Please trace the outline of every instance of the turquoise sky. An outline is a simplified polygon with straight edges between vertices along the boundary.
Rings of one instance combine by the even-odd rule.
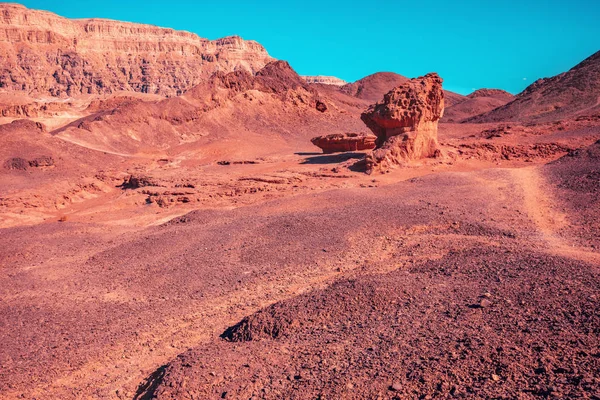
[[[28,7],[49,10],[70,18],[98,17],[146,23],[194,32],[209,39],[235,34],[259,41],[275,58],[287,60],[302,75],[334,75],[351,82],[376,71],[392,71],[412,78],[436,70],[445,80],[444,87],[465,94],[478,87],[501,88],[516,94],[538,78],[551,76],[567,70],[600,49],[600,0],[501,0],[355,1],[351,0],[341,1],[260,1],[120,0],[87,1],[75,0],[25,0],[21,2]]]

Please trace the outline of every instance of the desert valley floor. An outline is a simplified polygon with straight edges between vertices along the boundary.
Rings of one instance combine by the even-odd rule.
[[[545,157],[497,161],[471,160],[410,167],[375,176],[343,168],[361,156],[357,153],[335,155],[280,153],[246,163],[189,167],[194,175],[181,176],[167,163],[152,168],[153,184],[133,189],[109,182],[94,193],[73,193],[77,201],[50,213],[35,207],[10,213],[0,239],[2,267],[2,394],[8,398],[134,398],[150,391],[160,398],[215,398],[227,393],[233,398],[385,398],[428,393],[434,396],[476,393],[494,397],[517,392],[527,396],[556,390],[559,397],[597,395],[599,359],[597,290],[599,286],[598,189],[599,143],[553,161]],[[169,192],[166,208],[147,200],[148,192]],[[440,126],[440,141],[455,141],[454,126]],[[587,144],[600,137],[600,128],[586,130]],[[571,131],[546,136],[569,139]],[[170,201],[181,196],[194,198],[188,202]],[[228,328],[233,341],[220,338]]]
[[[433,73],[413,80],[391,73],[378,73],[352,83],[325,77],[300,77],[287,62],[272,59],[259,44],[232,37],[213,41],[161,28],[102,20],[68,20],[49,13],[1,3],[0,31],[12,32],[0,46],[5,71],[0,77],[0,399],[403,399],[462,398],[471,399],[600,398],[600,51],[559,76],[540,80],[516,96],[501,90],[482,89],[466,97],[442,89],[442,79]],[[412,129],[400,143],[375,118],[404,123]],[[366,148],[328,153],[331,144]],[[170,50],[169,56],[153,45],[159,37]],[[322,149],[310,142],[321,135]],[[100,45],[105,53],[87,51]]]

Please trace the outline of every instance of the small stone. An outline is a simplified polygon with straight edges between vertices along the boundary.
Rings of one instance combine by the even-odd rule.
[[[487,292],[482,295],[482,296],[489,299],[490,298],[492,297],[492,294],[488,292]]]
[[[492,302],[486,299],[482,299],[479,304],[481,308],[485,308],[491,306],[492,304]]]
[[[399,382],[395,382],[391,385],[390,390],[395,391],[400,391],[402,390],[402,386]]]
[[[496,375],[497,374],[492,374],[491,376],[492,380],[497,382],[498,381],[500,380],[500,376]]]

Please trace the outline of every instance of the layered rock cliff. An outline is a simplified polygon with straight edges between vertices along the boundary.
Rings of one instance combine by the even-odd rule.
[[[183,93],[217,71],[230,72],[236,70],[243,70],[254,73],[273,60],[259,43],[234,36],[211,41],[191,33],[147,25],[96,19],[70,20],[48,12],[28,9],[21,5],[0,3],[0,90],[21,91],[58,96],[71,96],[79,94],[101,94],[124,90],[173,96]]]
[[[361,119],[373,132],[377,137],[377,149],[367,155],[366,160],[367,172],[378,170],[384,171],[395,165],[402,164],[412,160],[435,156],[438,150],[437,131],[438,122],[444,111],[444,93],[442,89],[442,80],[436,73],[430,73],[423,77],[412,79],[394,89],[385,95],[383,101],[373,105],[361,115]]]

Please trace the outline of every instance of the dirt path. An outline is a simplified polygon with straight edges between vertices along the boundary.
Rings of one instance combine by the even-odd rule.
[[[528,216],[536,226],[543,240],[549,247],[549,251],[554,254],[596,264],[600,263],[600,254],[593,252],[572,243],[560,233],[561,229],[565,227],[569,224],[566,214],[560,211],[550,192],[549,188],[544,178],[537,167],[522,168],[512,169],[511,172],[515,182],[522,191],[524,208]]]

